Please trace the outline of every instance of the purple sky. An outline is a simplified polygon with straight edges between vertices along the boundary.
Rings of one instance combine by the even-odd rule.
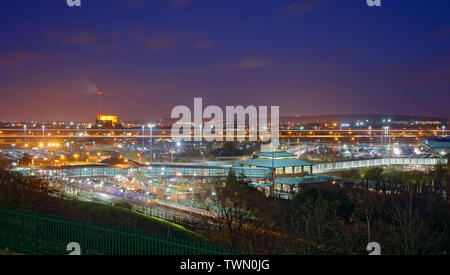
[[[363,0],[296,0],[157,0],[109,1],[83,0],[80,8],[68,8],[63,0],[30,1],[16,0],[3,3],[0,13],[0,120],[94,120],[96,112],[96,89],[104,91],[103,113],[119,115],[119,120],[147,120],[170,116],[171,109],[177,105],[193,106],[193,97],[203,97],[204,105],[278,105],[282,115],[359,114],[405,114],[450,117],[450,0],[427,0],[382,0],[383,7],[370,9]]]

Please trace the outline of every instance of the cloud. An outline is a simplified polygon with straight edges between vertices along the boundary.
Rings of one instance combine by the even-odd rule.
[[[53,30],[52,31],[48,31],[43,34],[48,38],[57,40],[61,40],[65,38],[65,33],[61,31]]]
[[[110,44],[105,44],[107,45],[102,45],[95,47],[95,49],[94,50],[98,52],[109,52],[117,49],[118,47],[116,45]]]
[[[92,81],[88,79],[83,79],[78,82],[79,87],[78,91],[79,90],[81,94],[88,94],[92,95],[97,93],[100,90],[98,86]]]
[[[205,41],[201,41],[194,46],[194,49],[197,50],[206,50],[210,48],[214,45],[214,41],[208,40],[203,40]]]
[[[387,80],[388,84],[393,85],[396,87],[406,87],[425,86],[450,85],[450,56],[444,56],[438,59],[429,60],[422,62],[393,66],[389,68],[389,77]]]
[[[302,16],[310,13],[316,10],[320,7],[320,1],[318,0],[301,0],[292,3],[284,7],[278,14],[282,17],[289,17]]]
[[[95,33],[76,33],[69,35],[64,41],[64,43],[74,45],[85,45],[93,43],[99,40],[100,39],[100,35]]]
[[[170,1],[170,6],[174,7],[185,6],[190,4],[191,2],[191,0],[170,0],[169,3]]]
[[[145,2],[144,0],[129,0],[123,3],[125,7],[138,7],[142,6]]]
[[[11,67],[19,67],[26,63],[39,58],[42,56],[42,53],[37,53],[26,51],[12,51],[10,52],[0,53],[0,65],[5,65]]]
[[[154,51],[164,51],[169,50],[175,47],[189,36],[189,34],[185,32],[179,32],[177,33],[170,33],[159,35],[161,36],[154,37],[147,41],[146,45],[146,49]]]
[[[265,68],[269,66],[268,62],[265,58],[256,56],[249,56],[251,57],[246,57],[237,61],[233,62],[222,62],[216,65],[219,67],[227,68],[242,69],[250,70],[257,69]]]
[[[450,27],[446,27],[448,28],[443,28],[437,29],[431,32],[430,35],[433,37],[439,38],[444,37],[449,37],[450,35]]]

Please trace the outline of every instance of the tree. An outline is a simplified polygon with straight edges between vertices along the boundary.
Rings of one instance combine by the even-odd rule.
[[[0,156],[0,171],[4,169],[5,169],[5,170],[10,168],[11,166],[11,162],[8,160]]]
[[[213,204],[209,205],[204,215],[198,218],[195,225],[208,239],[228,248],[237,249],[255,250],[260,249],[263,243],[267,243],[269,232],[264,230],[263,219],[261,219],[261,212],[259,211],[264,205],[265,196],[260,192],[250,188],[247,184],[238,179],[231,169],[227,177],[224,181],[218,181],[209,186],[205,186],[201,192],[200,199],[207,198],[212,198]]]
[[[288,244],[289,250],[289,254],[355,254],[361,251],[365,242],[363,238],[365,229],[360,222],[352,224],[350,219],[355,209],[347,194],[346,190],[338,186],[329,184],[325,184],[307,188],[295,196],[292,201],[285,201],[286,206],[280,214],[285,222],[285,229],[293,238],[303,240],[300,242],[292,242]]]
[[[46,205],[46,198],[50,191],[50,189],[47,181],[33,177],[26,177],[19,173],[5,170],[0,170],[0,203],[6,206],[23,208],[33,210],[41,205]]]
[[[380,198],[379,194],[372,191],[360,189],[361,190],[352,190],[350,195],[353,202],[355,206],[354,219],[356,219],[364,222],[366,226],[367,230],[367,240],[369,244],[372,240],[372,229],[374,221],[379,213],[380,205],[381,202],[379,198]]]
[[[430,203],[418,197],[414,198],[409,197],[405,194],[390,201],[389,206],[386,210],[386,220],[389,222],[390,228],[387,240],[389,252],[396,254],[411,255],[440,254],[444,251],[448,251],[448,242],[446,246],[444,241],[448,234],[448,225],[449,213],[443,208],[442,201],[438,196],[435,196],[431,203],[433,205],[428,209],[423,206]]]
[[[26,153],[25,153],[22,158],[21,163],[24,167],[25,166],[31,165],[33,157],[30,155]]]

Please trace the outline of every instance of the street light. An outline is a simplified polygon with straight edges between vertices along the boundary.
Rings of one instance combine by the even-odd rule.
[[[442,126],[442,136],[445,136],[445,132],[446,126]]]
[[[203,132],[203,125],[201,125],[203,124],[199,125],[200,140],[200,146],[202,146],[203,134],[202,130]]]
[[[32,158],[31,165],[34,166],[35,162],[33,161],[39,157],[35,156]]]
[[[171,154],[171,161],[173,164],[174,160],[174,152],[175,150],[174,149],[170,149],[170,151],[169,151]]]
[[[150,129],[150,162],[154,161],[153,160],[153,158],[152,147],[153,143],[152,130],[155,125],[153,124],[148,124],[148,126]]]
[[[145,143],[145,127],[143,124],[142,129],[142,152],[144,151]]]
[[[27,144],[27,125],[25,124],[23,125],[24,129],[24,136],[25,144]]]
[[[45,144],[45,125],[42,125],[42,143]],[[44,146],[41,147],[44,148]]]
[[[388,155],[390,160],[391,156],[391,134],[390,127],[388,126],[386,127],[384,127],[385,133],[385,138],[387,144],[388,142]]]

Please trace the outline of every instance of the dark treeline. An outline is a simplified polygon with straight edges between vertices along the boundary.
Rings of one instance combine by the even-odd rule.
[[[430,172],[406,171],[377,168],[343,172],[336,176],[348,179],[339,184],[333,182],[307,186],[291,200],[268,198],[261,192],[250,187],[237,176],[230,174],[225,181],[217,182],[215,186],[205,185],[203,192],[198,193],[198,201],[204,201],[213,194],[216,206],[209,209],[215,218],[205,216],[198,219],[193,228],[210,242],[222,247],[227,247],[255,254],[367,254],[366,247],[369,242],[378,242],[381,246],[383,254],[444,254],[450,250],[450,207],[446,199],[449,189],[449,170],[445,167],[437,167]],[[185,231],[179,233],[176,228],[141,216],[119,207],[113,207],[64,199],[54,196],[54,192],[45,181],[0,169],[0,205],[58,215],[70,218],[154,232],[186,235]]]
[[[430,193],[441,195],[444,197],[448,196],[448,183],[450,180],[448,169],[446,166],[439,165],[428,171],[420,171],[416,170],[410,171],[404,171],[394,168],[367,168],[359,170],[351,170],[333,173],[332,175],[343,179],[344,182],[351,183],[357,188],[364,188],[373,190],[377,192],[389,194],[394,193],[398,194],[407,193],[413,193],[414,196],[422,194],[422,195],[426,195]]]
[[[75,220],[83,221],[113,226],[122,228],[137,229],[144,231],[172,236],[192,238],[196,238],[194,235],[184,230],[165,222],[135,213],[128,209],[121,207],[104,205],[96,203],[79,201],[69,197],[61,198],[62,194],[58,194],[57,190],[52,189],[47,181],[32,177],[26,177],[19,173],[6,170],[0,166],[0,206],[44,213],[69,218]]]

